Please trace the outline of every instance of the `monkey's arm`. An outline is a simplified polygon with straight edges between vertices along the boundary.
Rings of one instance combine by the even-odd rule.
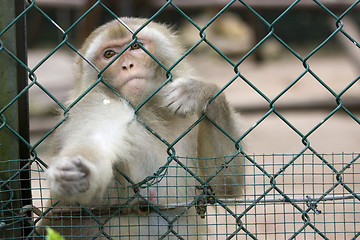
[[[241,194],[244,184],[244,157],[240,155],[234,158],[223,156],[231,156],[237,153],[241,145],[237,145],[233,140],[237,141],[240,136],[241,131],[238,117],[231,107],[223,94],[219,95],[209,103],[210,99],[220,90],[215,84],[208,84],[200,81],[182,78],[178,78],[164,88],[164,105],[168,107],[173,113],[185,116],[191,113],[200,114],[206,114],[206,118],[199,123],[198,142],[197,148],[198,150],[198,166],[205,179],[214,175],[218,169],[222,169],[210,182],[216,194],[226,197]],[[212,123],[213,122],[231,137],[228,137]],[[227,165],[222,165],[227,161],[229,161]]]
[[[127,148],[126,141],[123,139],[126,134],[127,125],[131,120],[132,114],[132,110],[124,104],[117,102],[112,102],[106,106],[102,104],[102,98],[96,97],[92,99],[90,95],[88,98],[79,102],[69,113],[69,117],[57,130],[55,134],[55,141],[57,145],[58,152],[51,162],[47,172],[52,197],[69,202],[76,201],[83,203],[88,203],[93,200],[101,197],[108,186],[113,177],[112,166],[121,156],[127,154]]]

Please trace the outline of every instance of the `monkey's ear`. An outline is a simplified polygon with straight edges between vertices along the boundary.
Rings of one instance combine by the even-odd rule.
[[[186,116],[190,114],[200,114],[204,112],[207,106],[211,93],[206,91],[208,87],[205,83],[189,78],[177,78],[170,82],[163,87],[160,92],[162,101],[161,103],[161,107],[167,108],[174,114],[182,116]]]

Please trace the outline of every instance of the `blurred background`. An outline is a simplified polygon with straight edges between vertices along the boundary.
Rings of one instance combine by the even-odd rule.
[[[211,20],[230,2],[225,0],[197,1],[172,1],[201,28],[205,28],[206,38],[216,49],[203,42],[188,55],[202,80],[214,83],[223,88],[229,81],[234,82],[224,90],[228,99],[240,114],[245,125],[244,132],[250,130],[244,139],[247,143],[249,154],[298,153],[305,149],[301,137],[292,127],[308,137],[312,147],[319,153],[359,152],[360,130],[358,122],[341,109],[328,118],[338,105],[334,94],[340,94],[345,107],[359,120],[360,113],[360,85],[358,80],[360,73],[360,49],[341,33],[333,34],[337,27],[337,22],[334,16],[341,16],[351,5],[354,1],[326,1],[325,5],[331,13],[312,1],[302,1],[284,14],[284,11],[294,2],[280,0],[268,1],[244,1],[260,15],[256,14],[239,1],[235,2],[213,21]],[[104,0],[102,5],[93,5],[97,1],[83,0],[36,0],[36,7],[27,12],[28,26],[29,67],[36,68],[35,73],[39,83],[52,93],[63,104],[74,79],[72,69],[75,53],[65,43],[57,51],[51,52],[63,42],[63,31],[67,32],[68,41],[77,48],[90,32],[98,26],[115,18],[105,8],[109,9],[118,16],[152,17],[160,8],[164,8],[154,20],[174,27],[188,50],[200,40],[199,30],[172,5],[164,5],[167,1],[118,1]],[[57,107],[53,100],[39,88],[35,86],[30,89],[31,134],[33,143],[37,142],[57,121],[56,112]],[[360,41],[359,24],[359,5],[350,10],[342,20],[344,30],[356,41]],[[270,101],[275,100],[275,108],[280,115],[273,113],[267,114],[270,109]],[[303,58],[318,78],[305,71]],[[274,37],[267,35],[273,31],[291,50],[287,48]],[[48,149],[47,138],[37,149]],[[240,72],[243,78],[235,77],[234,64]],[[90,9],[89,13],[72,27],[71,26]],[[326,44],[321,45],[328,37],[332,36]],[[50,17],[44,17],[41,11]]]

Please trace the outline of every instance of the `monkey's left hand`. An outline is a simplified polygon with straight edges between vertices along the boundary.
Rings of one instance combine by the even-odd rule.
[[[213,85],[208,84],[195,80],[184,78],[177,78],[163,87],[162,92],[163,96],[163,100],[162,107],[166,107],[172,112],[179,115],[184,116],[193,113],[203,113],[206,109],[208,103],[214,91],[212,91]]]

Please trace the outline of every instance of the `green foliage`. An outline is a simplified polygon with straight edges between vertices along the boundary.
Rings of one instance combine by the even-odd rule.
[[[64,238],[58,233],[54,230],[49,227],[46,228],[47,233],[46,240],[65,240],[65,238]]]

